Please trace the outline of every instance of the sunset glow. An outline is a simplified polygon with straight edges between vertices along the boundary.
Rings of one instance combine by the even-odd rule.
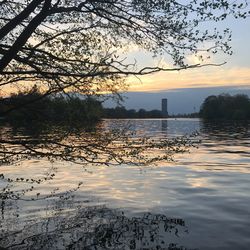
[[[183,88],[208,87],[227,86],[244,85],[248,85],[250,88],[250,67],[233,67],[219,66],[221,67],[207,66],[209,67],[202,68],[185,70],[178,72],[161,72],[145,76],[140,77],[140,80],[134,77],[130,77],[128,80],[131,85],[129,91],[138,91],[155,92],[172,89]]]

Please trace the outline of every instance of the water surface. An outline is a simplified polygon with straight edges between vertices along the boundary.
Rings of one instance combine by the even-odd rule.
[[[113,119],[104,121],[106,127],[121,126],[129,123],[130,129],[146,135],[175,137],[190,134],[199,131],[197,138],[202,140],[198,148],[191,148],[189,153],[175,155],[176,162],[165,162],[159,165],[143,167],[131,166],[95,166],[84,167],[65,162],[56,162],[52,164],[41,160],[27,160],[17,165],[1,167],[1,171],[6,176],[16,177],[25,175],[29,178],[45,174],[50,171],[55,172],[55,178],[35,186],[34,190],[27,192],[18,200],[10,200],[2,201],[2,208],[0,226],[0,246],[12,249],[152,249],[228,249],[250,249],[250,134],[249,123],[237,123],[233,122],[221,123],[212,123],[204,122],[198,119],[159,119],[157,120],[120,120],[118,125]],[[69,190],[76,188],[79,182],[84,182],[77,191],[69,192]],[[56,197],[46,199],[42,197],[56,193]],[[22,184],[14,186],[10,188],[19,189],[24,188]],[[7,184],[0,180],[2,189]],[[33,198],[39,199],[32,202]]]

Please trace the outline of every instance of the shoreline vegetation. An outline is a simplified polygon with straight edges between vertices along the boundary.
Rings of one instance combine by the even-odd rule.
[[[124,107],[117,107],[113,108],[104,108],[104,113],[103,118],[114,119],[134,119],[161,118],[197,118],[199,117],[199,113],[182,114],[178,114],[174,115],[174,114],[166,116],[164,116],[160,110],[152,110],[148,111],[144,109],[139,109],[138,111],[134,109],[130,109],[128,110]]]
[[[200,110],[200,117],[207,120],[249,120],[250,118],[250,100],[248,96],[243,94],[232,95],[226,94],[222,94],[217,96],[213,95],[207,97],[202,104]]]
[[[201,105],[200,112],[187,114],[180,114],[164,116],[160,110],[152,110],[148,111],[144,109],[137,110],[133,109],[128,110],[124,107],[120,106],[113,108],[104,108],[101,102],[92,97],[81,98],[76,95],[57,96],[53,97],[45,96],[35,87],[28,91],[14,94],[7,98],[0,98],[0,120],[9,122],[7,123],[18,125],[18,123],[43,122],[49,122],[53,124],[71,124],[92,125],[103,119],[123,119],[168,118],[202,118],[205,120],[250,120],[250,100],[248,96],[243,94],[232,96],[228,94],[222,94],[217,96],[213,95],[207,97]]]
[[[53,124],[80,124],[85,125],[94,124],[98,122],[102,114],[103,110],[101,103],[93,98],[89,97],[85,99],[81,99],[75,96],[56,96],[52,97],[48,96],[44,96],[36,87],[26,92],[20,92],[16,94],[12,94],[10,97],[0,99],[0,118],[1,118],[11,124],[15,124],[19,122],[22,124],[33,122],[49,122]]]

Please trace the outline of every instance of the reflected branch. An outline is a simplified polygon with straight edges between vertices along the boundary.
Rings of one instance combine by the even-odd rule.
[[[46,248],[83,249],[149,249],[184,250],[188,249],[178,245],[178,239],[183,234],[188,232],[184,219],[178,218],[170,218],[162,214],[145,213],[140,216],[132,217],[125,216],[124,212],[118,210],[110,209],[104,206],[96,206],[94,207],[88,207],[80,209],[76,214],[68,213],[63,216],[53,216],[36,223],[24,227],[24,230],[5,233],[0,241],[0,246],[4,246],[8,248],[16,248],[20,249],[29,248]]]
[[[63,126],[47,126],[35,137],[25,136],[23,129],[19,129],[17,134],[13,134],[12,128],[3,129],[0,135],[0,165],[11,164],[29,159],[46,159],[50,161],[61,160],[75,163],[83,165],[89,164],[108,165],[132,164],[137,166],[152,164],[161,161],[173,161],[174,154],[187,152],[190,147],[196,146],[196,143],[191,136],[172,138],[160,137],[142,136],[133,131],[131,131],[127,128],[107,130],[101,122],[94,131],[87,131],[83,128],[76,127],[72,128]]]

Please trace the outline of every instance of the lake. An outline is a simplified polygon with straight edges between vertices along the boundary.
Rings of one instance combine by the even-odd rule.
[[[175,162],[166,162],[156,165],[141,167],[129,165],[111,166],[84,166],[62,161],[48,162],[44,160],[36,160],[28,159],[15,165],[1,166],[1,172],[5,177],[16,178],[38,178],[50,173],[56,174],[54,178],[35,185],[31,191],[27,191],[30,183],[8,183],[10,190],[24,190],[24,194],[18,199],[1,200],[0,239],[0,248],[15,249],[151,249],[188,250],[195,249],[206,250],[219,249],[223,250],[250,249],[250,123],[228,122],[205,122],[199,119],[152,119],[148,120],[103,120],[105,127],[121,126],[129,124],[130,129],[152,136],[165,136],[170,138],[199,132],[194,140],[200,141],[197,148],[190,148],[190,152],[175,155]],[[7,182],[0,178],[0,189],[6,188]]]

